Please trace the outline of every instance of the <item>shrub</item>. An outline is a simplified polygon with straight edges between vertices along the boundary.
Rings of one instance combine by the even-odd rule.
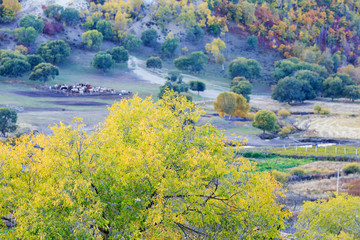
[[[288,181],[289,174],[287,173],[282,172],[275,170],[274,169],[271,173],[272,177],[277,181],[284,184],[285,183]]]
[[[279,135],[283,137],[287,137],[294,129],[295,128],[291,125],[287,126],[282,127],[280,133],[279,131]]]
[[[99,51],[101,52],[96,53],[91,64],[94,67],[105,72],[110,69],[111,69],[115,62],[113,59],[111,54],[103,51]]]
[[[95,50],[100,49],[101,46],[103,41],[103,34],[96,30],[89,30],[91,31],[84,32],[82,36],[82,43],[86,46],[84,47],[91,50]]]
[[[360,179],[356,179],[354,180],[349,183],[348,192],[351,195],[356,196],[360,196]]]
[[[31,14],[26,16],[20,20],[20,27],[26,27],[24,28],[33,27],[38,33],[42,33],[44,28],[44,23],[43,19],[39,18],[38,19],[35,15],[31,15]]]
[[[142,32],[141,39],[142,40],[144,45],[147,46],[152,47],[156,45],[157,41],[158,34],[157,34],[156,30],[152,29],[149,29]]]
[[[117,63],[123,63],[128,61],[129,57],[128,51],[123,48],[125,47],[114,47],[111,51],[110,53],[112,57],[113,60]]]
[[[186,37],[186,39],[193,42],[197,42],[204,36],[204,32],[201,27],[197,26],[195,26],[187,30]]]
[[[326,108],[323,108],[321,112],[319,113],[325,115],[331,114],[330,113],[330,109]]]
[[[141,48],[142,42],[143,41],[136,36],[132,34],[128,34],[125,39],[124,42],[124,46],[127,50],[131,51],[136,50],[140,48]]]
[[[64,11],[64,8],[62,6],[58,5],[52,5],[50,6],[49,6],[44,9],[44,14],[45,12],[46,17],[53,18],[54,18],[59,21],[60,21],[62,12]]]
[[[62,12],[61,16],[61,20],[65,22],[68,25],[73,25],[79,23],[80,19],[80,12],[78,10],[71,8],[67,8]]]
[[[351,163],[342,168],[343,171],[346,175],[356,173],[360,173],[360,165],[357,163]]]
[[[170,38],[165,41],[162,46],[161,49],[164,55],[168,56],[172,56],[177,48],[180,42],[180,38],[176,37],[172,37],[174,38]]]
[[[43,33],[48,35],[52,35],[62,32],[63,30],[64,29],[62,24],[58,23],[54,23],[44,22],[44,24]]]
[[[291,175],[300,177],[304,177],[306,173],[304,169],[300,168],[294,168],[296,169],[292,169],[290,172]]]
[[[287,110],[285,109],[282,109],[278,111],[278,116],[280,116],[285,119],[292,114]]]
[[[32,27],[26,27],[28,28],[22,27],[17,29],[14,31],[17,39],[17,42],[21,44],[28,45],[34,44],[38,36],[38,32]]]
[[[162,62],[160,58],[158,57],[151,57],[147,59],[146,62],[146,66],[147,68],[151,68],[155,69],[156,68],[161,69],[162,67]]]
[[[105,39],[111,40],[113,38],[114,34],[112,26],[112,23],[109,21],[103,20],[99,20],[96,24],[96,30],[100,32],[101,32]]]
[[[229,74],[229,75],[231,79],[236,78],[234,77],[242,76],[248,79],[254,79],[260,77],[261,67],[259,63],[256,60],[252,59],[248,59],[241,57],[240,57],[230,62],[228,70]]]
[[[255,49],[257,48],[258,40],[256,36],[249,36],[247,39],[247,44],[249,49]]]
[[[251,112],[249,112],[246,117],[247,117],[248,120],[253,121],[255,117],[255,113]]]
[[[230,88],[235,86],[237,85],[242,81],[247,81],[245,77],[236,77],[232,79],[230,86]]]
[[[42,43],[37,50],[36,53],[42,57],[46,62],[55,63],[63,63],[68,56],[69,58],[70,52],[70,48],[68,44],[65,41],[61,40],[53,40],[55,41],[50,41],[46,43]]]
[[[314,109],[313,107],[314,111],[314,113],[319,114],[321,113],[319,112],[321,112],[323,107],[320,105],[314,105]]]

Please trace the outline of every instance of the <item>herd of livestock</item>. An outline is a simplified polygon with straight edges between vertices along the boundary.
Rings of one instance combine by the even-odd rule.
[[[84,95],[121,95],[119,96],[125,95],[129,95],[132,93],[131,92],[124,90],[119,91],[112,89],[100,86],[92,86],[91,84],[85,83],[78,83],[74,85],[60,84],[59,84],[52,86],[49,87],[49,90],[54,92],[66,94],[67,96]]]

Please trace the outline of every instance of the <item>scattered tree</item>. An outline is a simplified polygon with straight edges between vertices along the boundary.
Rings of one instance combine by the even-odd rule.
[[[224,116],[229,115],[229,119],[233,116],[246,117],[248,112],[250,109],[250,105],[249,105],[244,97],[235,93],[231,92],[224,92],[220,94],[219,95],[214,104],[214,108],[216,112],[218,112],[220,116]]]
[[[42,33],[44,28],[44,23],[43,19],[39,18],[34,15],[30,14],[31,15],[26,15],[24,18],[20,19],[20,27],[28,28],[29,27],[33,27],[38,33]]]
[[[290,103],[294,101],[295,102],[302,102],[306,100],[314,99],[316,96],[316,94],[312,87],[308,81],[301,80],[295,77],[285,77],[279,81],[272,93],[272,98],[280,102],[285,102]]]
[[[221,38],[216,38],[210,43],[206,44],[205,48],[207,52],[208,53],[212,54],[214,56],[216,64],[221,65],[222,65],[222,70],[224,70],[225,56],[224,58],[223,51],[225,50],[226,46],[225,42],[220,39]]]
[[[142,45],[142,40],[140,39],[136,36],[132,34],[127,34],[124,41],[124,46],[127,50],[132,51],[140,49]]]
[[[183,93],[188,92],[189,86],[185,83],[181,81],[175,82],[169,81],[165,81],[167,82],[163,85],[159,87],[160,91],[157,98],[162,99],[165,94],[166,96],[166,92],[171,91],[173,91],[179,93]]]
[[[161,47],[162,53],[166,55],[166,56],[170,56],[174,54],[175,51],[179,45],[180,42],[180,38],[176,37],[171,37],[173,38],[168,38],[162,45]]]
[[[82,36],[82,42],[85,46],[85,48],[92,50],[96,50],[100,49],[101,46],[103,41],[103,34],[96,30],[89,30],[91,31],[84,32]]]
[[[246,78],[247,79],[254,79],[260,77],[260,74],[261,68],[259,64],[256,60],[243,58],[244,57],[240,57],[230,62],[229,67],[229,75],[231,79],[236,78],[234,77],[242,76]]]
[[[324,97],[330,97],[332,100],[333,102],[334,98],[338,98],[342,97],[343,89],[343,84],[342,79],[336,76],[330,76],[330,77],[326,79],[323,83],[324,93]]]
[[[61,16],[61,20],[65,22],[67,25],[71,25],[78,24],[80,20],[80,12],[78,10],[71,8],[66,8],[62,11]]]
[[[54,18],[59,21],[61,20],[61,15],[65,8],[59,5],[49,5],[51,6],[47,6],[44,10],[44,14],[49,18]]]
[[[50,41],[46,43],[42,43],[39,47],[36,52],[39,55],[47,62],[55,64],[59,63],[63,63],[68,56],[69,58],[70,52],[70,48],[68,44],[65,41],[61,40],[57,40],[53,41]]]
[[[110,53],[112,57],[113,60],[117,63],[123,63],[128,61],[129,59],[129,54],[127,50],[122,47],[114,47],[111,51]]]
[[[6,134],[10,132],[14,132],[17,128],[16,124],[17,120],[17,114],[16,110],[10,109],[6,107],[1,107],[0,110],[0,131],[2,134],[2,136],[6,137]]]
[[[15,11],[12,9],[6,6],[2,5],[0,5],[0,23],[7,23],[12,22],[15,18]]]
[[[33,68],[41,63],[45,62],[43,58],[41,56],[33,54],[29,55],[27,55],[26,58],[27,58],[27,62],[31,65],[31,69],[35,69]]]
[[[360,87],[355,85],[347,85],[349,86],[345,86],[343,92],[343,96],[350,99],[353,102],[358,99],[360,99]]]
[[[303,206],[298,218],[296,225],[297,230],[296,237],[300,239],[360,239],[360,230],[357,216],[360,216],[360,198],[358,197],[346,195],[341,195],[339,196],[333,197],[328,200],[323,199],[316,201],[307,201]]]
[[[114,34],[113,28],[112,27],[112,23],[110,21],[104,20],[99,20],[96,24],[96,30],[103,34],[104,39],[111,40],[113,38]]]
[[[251,94],[253,86],[252,85],[249,81],[245,80],[244,80],[242,81],[241,81],[236,85],[232,87],[231,88],[231,92],[237,93],[237,94],[241,95],[247,99],[247,102],[250,102],[250,97],[249,95]]]
[[[250,36],[247,38],[247,42],[248,48],[252,50],[257,49],[258,45],[258,38],[255,36]]]
[[[41,63],[34,67],[32,74],[30,74],[29,79],[35,81],[39,81],[46,82],[52,79],[53,80],[56,78],[54,77],[59,75],[59,68],[49,63]]]
[[[188,29],[186,35],[186,39],[193,42],[197,42],[201,39],[203,38],[204,34],[204,32],[201,27],[200,27],[196,25],[196,26],[193,27]]]
[[[233,78],[230,84],[230,88],[237,85],[242,81],[247,81],[245,77],[237,77]]]
[[[146,66],[147,68],[151,68],[155,69],[156,68],[161,69],[162,67],[162,62],[160,57],[151,57],[146,60]]]
[[[174,63],[175,67],[181,70],[189,70],[195,72],[199,72],[203,70],[204,68],[205,63],[209,62],[208,61],[208,57],[201,51],[196,51],[198,52],[192,52],[189,57],[180,57],[174,60]]]
[[[3,0],[1,1],[4,6],[11,9],[16,12],[20,12],[22,8],[22,7],[19,1],[17,0]]]
[[[149,29],[142,32],[141,39],[143,43],[145,46],[154,47],[157,43],[158,34],[157,34],[156,30],[152,29]]]
[[[17,39],[17,42],[24,45],[30,45],[34,44],[38,36],[38,32],[32,27],[26,27],[28,28],[22,27],[17,29],[14,31]]]
[[[191,90],[193,91],[197,91],[199,96],[199,92],[202,91],[202,92],[205,91],[206,87],[205,83],[204,83],[200,81],[190,81],[189,85]]]
[[[0,75],[4,76],[13,77],[19,77],[23,75],[25,73],[30,71],[31,69],[31,65],[25,60],[23,60],[15,58],[16,59],[2,59],[0,69]]]
[[[112,68],[115,63],[115,62],[113,59],[111,54],[107,52],[101,51],[97,53],[96,53],[91,64],[94,67],[105,72],[110,69]]]
[[[259,110],[255,115],[254,120],[252,124],[253,126],[262,130],[265,135],[265,131],[270,131],[268,132],[275,130],[277,125],[276,122],[277,122],[277,118],[275,114],[271,111],[265,110]]]

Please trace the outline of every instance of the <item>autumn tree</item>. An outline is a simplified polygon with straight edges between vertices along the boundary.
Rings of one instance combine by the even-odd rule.
[[[11,9],[15,11],[16,12],[20,12],[22,8],[22,7],[18,0],[2,0],[2,4],[6,7]]]
[[[162,62],[160,57],[151,57],[146,60],[146,66],[147,68],[151,68],[155,69],[156,68],[161,69],[162,67]]]
[[[277,125],[277,119],[276,115],[272,111],[264,110],[259,110],[255,115],[254,120],[252,124],[253,126],[262,130],[265,135],[265,131],[272,131],[276,129]]]
[[[223,54],[224,51],[226,47],[226,43],[219,38],[215,38],[211,43],[207,43],[205,47],[207,53],[211,54],[214,56],[216,64],[220,65],[222,66],[222,70],[224,70],[225,57]]]
[[[358,197],[347,195],[341,195],[336,197],[333,197],[327,200],[323,199],[314,202],[310,201],[305,202],[298,217],[298,221],[296,224],[297,232],[295,235],[300,239],[360,239],[360,227],[359,222],[357,219],[360,213],[360,198]]]
[[[190,81],[189,85],[191,90],[193,91],[197,91],[199,96],[199,92],[202,91],[202,92],[206,90],[206,86],[205,83],[204,83],[200,81]]]
[[[256,60],[252,59],[248,59],[241,57],[240,57],[230,62],[229,66],[229,70],[228,68],[230,78],[232,79],[236,77],[241,76],[245,77],[247,79],[254,79],[259,77],[260,75],[261,68],[259,64]]]
[[[14,20],[15,18],[15,11],[12,9],[4,5],[0,5],[0,23],[8,23]]]
[[[2,136],[6,137],[6,134],[10,132],[14,132],[17,128],[16,124],[17,120],[17,114],[16,110],[10,109],[6,107],[1,107],[0,110],[0,131],[2,135]]]
[[[115,63],[115,62],[113,59],[111,54],[107,52],[101,51],[97,53],[96,53],[94,57],[92,63],[91,61],[92,66],[96,68],[105,72],[110,69],[112,68]]]
[[[46,43],[42,43],[38,48],[36,52],[39,55],[47,62],[56,64],[59,63],[63,63],[66,59],[66,58],[70,56],[70,48],[68,44],[65,41],[61,40],[53,40],[55,41],[50,41]]]
[[[214,107],[215,111],[219,113],[219,115],[223,117],[224,116],[228,115],[230,120],[231,116],[234,116],[245,117],[250,109],[250,105],[249,105],[244,97],[235,93],[231,92],[224,92],[220,94],[219,94],[215,102],[214,103]]]
[[[87,49],[94,50],[100,49],[101,46],[103,41],[103,34],[96,30],[89,30],[91,31],[84,32],[82,36],[82,42]]]
[[[110,109],[110,114],[102,125],[93,132],[86,131],[85,125],[76,117],[70,127],[62,123],[53,127],[51,135],[25,135],[9,143],[0,143],[0,161],[1,165],[0,178],[0,216],[15,218],[15,227],[9,231],[2,231],[5,226],[0,225],[3,236],[7,239],[55,239],[60,236],[65,239],[102,239],[106,238],[143,239],[205,238],[214,239],[275,239],[280,237],[280,230],[285,227],[284,219],[290,215],[288,210],[277,201],[278,196],[283,194],[280,186],[268,172],[258,172],[247,159],[234,157],[234,149],[226,146],[227,138],[211,124],[196,124],[203,113],[196,104],[188,101],[184,97],[171,93],[156,102],[151,98],[142,100],[138,96],[115,103]],[[239,145],[236,140],[231,140],[233,144]]]
[[[54,77],[59,75],[59,68],[49,63],[41,63],[34,67],[33,71],[30,75],[29,78],[30,80],[46,82],[52,79],[53,80],[56,78]]]

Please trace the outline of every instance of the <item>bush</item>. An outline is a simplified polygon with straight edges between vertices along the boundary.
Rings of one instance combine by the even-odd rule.
[[[255,117],[255,113],[251,112],[249,112],[246,117],[247,117],[248,120],[253,121]]]
[[[58,23],[54,23],[44,22],[44,24],[43,33],[48,35],[52,35],[62,32],[63,30],[64,29],[62,24]]]
[[[91,50],[95,50],[100,49],[101,45],[102,45],[103,37],[102,33],[96,30],[89,30],[91,31],[84,32],[82,36],[82,43],[86,46],[84,47]]]
[[[158,57],[151,57],[147,59],[146,62],[146,66],[147,68],[151,68],[155,69],[156,68],[161,69],[162,67],[162,62],[160,58]]]
[[[142,32],[141,39],[142,40],[144,45],[146,46],[153,47],[156,45],[158,36],[157,31],[153,29],[149,29]]]
[[[65,22],[67,25],[71,25],[78,24],[80,20],[80,12],[78,10],[71,8],[67,8],[62,12],[61,16],[61,20]]]
[[[282,109],[278,111],[278,116],[280,116],[285,119],[292,114],[287,110],[285,109]]]
[[[195,26],[187,30],[186,37],[186,39],[193,42],[198,42],[202,37],[203,39],[204,33],[204,32],[201,27],[197,26]]]
[[[70,52],[70,48],[68,44],[65,41],[61,40],[53,40],[55,41],[50,41],[46,43],[42,43],[37,50],[36,53],[42,57],[46,62],[55,63],[63,63],[68,56],[69,58]]]
[[[96,53],[91,64],[94,67],[105,72],[111,68],[115,63],[110,53],[102,51],[101,51],[97,53]]]
[[[180,41],[180,38],[176,37],[174,37],[166,40],[161,47],[162,52],[167,56],[172,56],[179,45]]]
[[[112,23],[109,21],[103,20],[99,20],[96,24],[96,30],[103,34],[104,39],[112,40],[111,39],[113,38],[114,34],[112,26]]]
[[[53,18],[54,18],[59,21],[61,20],[61,15],[64,10],[64,8],[62,6],[58,5],[52,5],[50,6],[49,6],[44,9],[44,14],[45,12],[46,17]]]
[[[0,5],[0,23],[8,23],[14,20],[15,16],[15,11],[12,9],[6,6],[2,5]]]
[[[294,168],[296,169],[292,169],[290,172],[291,175],[299,177],[304,177],[306,173],[304,169],[300,168]]]
[[[288,181],[289,174],[287,173],[282,172],[275,170],[274,169],[271,173],[272,177],[277,181],[284,184],[285,183]]]
[[[141,48],[142,42],[138,37],[132,34],[128,34],[125,38],[124,42],[124,46],[127,50],[131,51],[136,50],[140,48]]]
[[[291,125],[287,126],[282,127],[280,132],[279,133],[280,136],[283,137],[287,137],[294,129],[295,128]]]
[[[113,60],[117,63],[123,63],[128,61],[129,57],[128,51],[123,48],[125,47],[114,47],[111,51],[110,53],[112,57]]]
[[[237,85],[242,81],[247,81],[245,77],[236,77],[232,79],[230,86],[230,88],[235,86]]]
[[[343,171],[346,175],[356,173],[360,173],[360,165],[357,163],[351,163],[342,168]]]
[[[314,111],[314,113],[319,114],[321,113],[319,112],[321,112],[323,107],[320,105],[314,105],[314,109],[313,107]]]
[[[38,33],[42,33],[44,28],[44,23],[43,19],[39,18],[34,15],[30,15],[32,14],[26,16],[20,20],[20,27],[26,27],[24,28],[33,27]]]
[[[229,64],[229,69],[228,70],[230,78],[232,79],[239,76],[242,76],[248,79],[254,79],[260,77],[260,74],[261,68],[259,64],[256,60],[252,59],[248,59],[241,57],[240,57],[230,62],[232,63]]]
[[[15,35],[17,39],[17,42],[24,45],[29,45],[34,44],[38,36],[38,32],[32,27],[26,27],[28,28],[22,27],[15,30]]]
[[[250,36],[247,38],[247,42],[248,48],[253,50],[257,48],[258,47],[257,43],[258,45],[258,40],[256,36]]]

